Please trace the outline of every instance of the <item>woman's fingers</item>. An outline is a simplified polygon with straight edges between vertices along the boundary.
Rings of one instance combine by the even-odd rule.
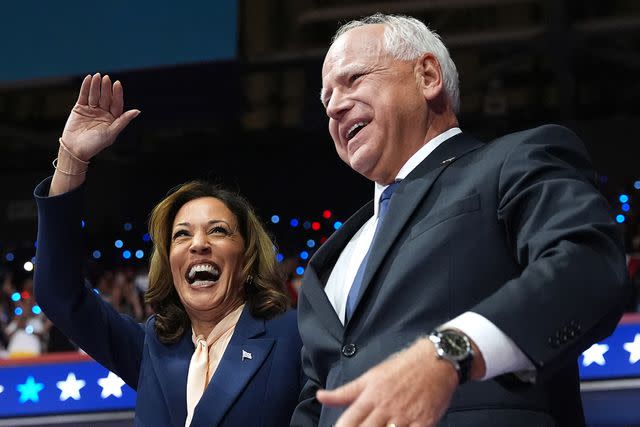
[[[99,101],[99,107],[105,111],[109,111],[111,102],[112,94],[111,81],[108,75],[105,75],[101,80],[101,91]]]
[[[110,113],[117,119],[122,113],[124,104],[123,99],[123,89],[122,85],[118,79],[113,85],[112,90],[110,109]]]
[[[92,75],[88,75],[83,79],[79,93],[78,99],[77,100],[77,104],[85,106],[88,105],[89,92],[92,79]]]
[[[100,73],[97,73],[92,76],[89,93],[88,100],[88,105],[91,107],[97,107],[99,104],[100,93],[101,83],[101,77]]]

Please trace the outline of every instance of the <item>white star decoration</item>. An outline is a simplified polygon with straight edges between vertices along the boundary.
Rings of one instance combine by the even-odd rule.
[[[629,358],[629,363],[634,364],[640,360],[640,334],[636,334],[633,341],[625,343],[623,346],[626,351],[630,353]]]
[[[609,350],[609,346],[605,344],[601,344],[595,343],[590,348],[583,352],[583,366],[590,366],[593,362],[603,367],[606,363],[606,359],[605,361],[604,354]]]
[[[0,387],[0,395],[4,390],[4,388],[1,384]]]
[[[60,401],[66,401],[69,397],[75,400],[79,400],[81,398],[80,391],[87,383],[83,380],[78,380],[74,373],[69,373],[66,380],[56,382],[57,386],[61,391],[60,398],[59,396]]]
[[[102,387],[101,398],[105,399],[111,395],[112,395],[118,398],[122,397],[122,387],[125,383],[123,380],[112,372],[109,372],[108,376],[104,378],[100,378],[97,383]]]

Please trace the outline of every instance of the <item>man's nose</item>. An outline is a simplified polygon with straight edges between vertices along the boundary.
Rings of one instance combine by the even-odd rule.
[[[326,111],[327,115],[331,118],[335,120],[339,120],[345,112],[349,110],[353,105],[353,101],[339,90],[335,89],[332,94],[327,104]]]

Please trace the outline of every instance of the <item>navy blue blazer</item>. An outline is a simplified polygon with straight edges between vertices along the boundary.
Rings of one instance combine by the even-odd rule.
[[[83,265],[86,253],[83,249],[81,218],[83,203],[83,187],[59,196],[47,197],[50,185],[50,177],[35,188],[39,217],[37,258],[34,280],[36,299],[45,313],[64,333],[97,361],[119,376],[137,392],[135,426],[184,426],[186,415],[186,386],[188,367],[194,348],[190,333],[185,333],[177,343],[166,345],[159,341],[154,329],[155,315],[142,325],[130,317],[117,312],[83,284]],[[280,427],[288,425],[304,381],[300,361],[301,344],[294,310],[270,320],[265,320],[253,317],[246,306],[218,368],[196,408],[191,426],[243,426]],[[252,359],[242,358],[243,350],[252,354]]]

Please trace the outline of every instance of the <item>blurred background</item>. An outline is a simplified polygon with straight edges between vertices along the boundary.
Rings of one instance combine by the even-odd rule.
[[[419,18],[441,34],[460,72],[462,129],[486,140],[511,132],[550,122],[564,124],[578,133],[587,144],[598,174],[598,184],[611,203],[626,240],[630,272],[635,277],[640,260],[640,176],[638,138],[635,129],[640,118],[640,0],[435,0],[407,1],[319,0],[243,0],[171,2],[166,0],[112,1],[104,3],[69,0],[62,2],[25,1],[4,3],[0,15],[0,278],[0,353],[8,370],[17,357],[75,349],[43,316],[32,296],[31,274],[35,260],[37,215],[32,193],[36,183],[53,173],[51,162],[56,155],[59,137],[84,75],[99,71],[123,82],[126,107],[143,111],[115,144],[92,160],[87,182],[87,207],[84,221],[87,237],[87,284],[120,309],[143,320],[150,312],[140,298],[146,287],[146,265],[151,245],[146,230],[149,211],[171,187],[194,178],[209,179],[241,192],[253,203],[274,239],[293,300],[307,261],[324,240],[372,195],[371,184],[339,161],[327,130],[327,119],[319,99],[321,65],[332,35],[341,23],[377,12],[407,14]],[[605,407],[591,406],[591,425],[640,425],[640,414],[620,408],[618,419],[597,417],[617,402],[640,398],[638,383],[627,383],[624,389],[600,386],[615,376],[594,374],[586,401],[605,402]],[[7,425],[29,422],[25,415],[41,415],[58,411],[10,406],[0,375],[0,417],[10,418]],[[640,366],[617,376],[627,380],[640,375]],[[627,304],[628,312],[638,311],[637,291]],[[45,423],[38,417],[31,425]]]

